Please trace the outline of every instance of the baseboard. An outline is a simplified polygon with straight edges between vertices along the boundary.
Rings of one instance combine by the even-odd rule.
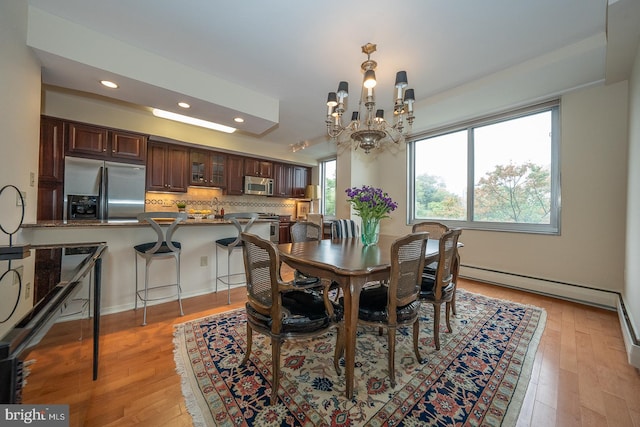
[[[628,362],[633,366],[640,369],[640,341],[634,329],[631,321],[626,310],[622,295],[618,300],[617,309],[626,351],[628,356]]]
[[[460,272],[461,277],[499,285],[528,291],[595,306],[612,310],[616,310],[619,293],[612,291],[602,290],[580,285],[544,279],[512,273],[465,265],[461,265]]]

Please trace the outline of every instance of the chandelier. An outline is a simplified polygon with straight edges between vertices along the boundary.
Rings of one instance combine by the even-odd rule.
[[[362,47],[362,52],[367,55],[367,60],[360,65],[364,75],[360,98],[357,111],[352,111],[351,120],[348,124],[343,125],[342,117],[345,112],[346,99],[348,95],[348,82],[340,81],[337,92],[329,92],[327,102],[327,115],[326,122],[328,135],[339,144],[349,145],[353,144],[356,150],[361,147],[367,154],[373,149],[379,148],[384,141],[391,141],[396,144],[401,141],[409,130],[415,118],[413,114],[413,105],[415,101],[414,89],[405,89],[408,85],[406,70],[397,72],[395,85],[396,91],[392,124],[384,119],[384,110],[376,108],[375,94],[374,90],[376,83],[375,70],[378,64],[371,58],[371,54],[376,51],[376,45],[368,43]]]

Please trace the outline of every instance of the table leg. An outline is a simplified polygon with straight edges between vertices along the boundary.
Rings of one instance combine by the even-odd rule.
[[[355,277],[349,277],[343,287],[345,316],[345,364],[346,398],[351,399],[354,393],[354,381],[356,334],[358,319],[358,312],[360,293],[365,281],[364,279]]]

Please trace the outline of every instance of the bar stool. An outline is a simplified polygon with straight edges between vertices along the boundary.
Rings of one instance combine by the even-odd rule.
[[[144,304],[144,310],[142,326],[146,325],[147,301],[159,300],[168,298],[167,296],[153,297],[149,296],[149,291],[176,286],[177,290],[177,297],[180,308],[180,315],[184,315],[181,300],[180,271],[180,261],[181,243],[172,240],[173,234],[180,222],[187,219],[186,213],[170,212],[146,212],[137,215],[138,220],[142,222],[145,221],[149,223],[157,235],[157,241],[145,243],[134,246],[135,254],[136,277],[135,284],[136,288],[135,305],[135,309],[137,310],[139,298]],[[151,262],[158,259],[166,259],[168,258],[174,258],[176,263],[176,283],[151,286],[149,286],[149,270]],[[138,285],[138,258],[142,256],[145,260],[145,280],[144,289],[139,290]],[[156,220],[172,220],[165,232]]]
[[[235,273],[231,273],[231,255],[236,248],[241,251],[244,244],[241,238],[241,232],[247,232],[259,216],[257,213],[231,213],[223,215],[225,220],[230,220],[237,230],[237,235],[234,237],[223,238],[215,241],[216,249],[216,263],[215,286],[215,291],[217,294],[219,281],[228,286],[228,304],[230,304],[230,291],[231,285],[238,285],[246,283],[245,273],[243,268],[242,272]],[[226,251],[227,257],[227,271],[226,275],[219,275],[219,250]],[[232,277],[240,277],[241,275],[243,279],[232,283]],[[238,220],[247,218],[248,222],[241,224]]]

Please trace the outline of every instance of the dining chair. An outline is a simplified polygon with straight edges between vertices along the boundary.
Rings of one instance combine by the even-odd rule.
[[[219,239],[215,241],[216,251],[215,282],[215,291],[217,294],[218,288],[218,282],[226,283],[228,290],[228,304],[230,304],[230,291],[231,285],[245,284],[244,271],[233,273],[231,271],[231,258],[234,250],[241,250],[243,245],[241,237],[241,233],[249,230],[255,221],[260,216],[256,213],[244,212],[232,213],[225,214],[223,218],[230,221],[235,227],[237,231],[236,236]],[[226,252],[227,258],[227,268],[225,276],[219,273],[219,251]],[[241,224],[239,220],[248,220]],[[235,279],[241,277],[243,279]]]
[[[329,281],[325,279],[309,285],[302,285],[293,281],[283,282],[280,272],[281,265],[277,245],[255,235],[242,232],[241,237],[244,243],[242,247],[246,275],[247,297],[246,307],[247,323],[247,348],[241,366],[248,362],[252,348],[252,335],[254,331],[269,337],[271,341],[272,359],[272,391],[270,399],[271,406],[277,401],[280,373],[280,358],[281,346],[284,340],[306,339],[324,334],[333,328],[337,328],[337,333],[334,357],[334,365],[336,372],[340,376],[339,357],[344,347],[344,327],[342,307],[330,301],[328,297]]]
[[[135,256],[135,296],[134,309],[137,310],[139,300],[143,302],[144,309],[142,326],[146,325],[147,309],[147,302],[169,298],[159,290],[175,286],[180,309],[180,315],[184,315],[181,299],[180,270],[180,255],[182,247],[180,242],[173,241],[173,234],[180,223],[188,218],[186,213],[170,212],[146,212],[136,215],[139,222],[148,222],[156,234],[157,239],[151,242],[143,243],[134,246]],[[149,285],[150,267],[154,260],[174,258],[176,266],[176,282],[169,284]],[[145,275],[144,288],[139,291],[138,278],[138,257],[145,258]],[[159,222],[168,222],[168,227],[162,228]],[[149,295],[150,292],[157,295]]]
[[[359,237],[359,228],[357,224],[354,220],[346,219],[341,219],[332,221],[331,226],[331,239],[337,239],[353,237]]]
[[[388,352],[388,369],[391,386],[395,388],[395,354],[396,332],[398,327],[413,325],[413,342],[414,350],[418,363],[422,363],[423,359],[420,355],[418,346],[419,338],[419,310],[420,304],[418,299],[424,262],[424,256],[428,235],[425,231],[409,234],[394,241],[391,247],[391,267],[389,281],[375,286],[364,288],[361,293],[358,314],[358,322],[365,325],[387,328]]]
[[[429,238],[432,239],[439,240],[444,233],[449,230],[448,226],[442,223],[433,221],[424,221],[413,225],[412,230],[413,232],[417,232],[422,231],[429,232]],[[424,272],[429,275],[435,276],[436,271],[437,267],[437,260],[426,265]],[[456,316],[455,293],[450,306],[452,314]]]
[[[439,333],[441,312],[441,305],[445,303],[445,308],[446,324],[448,332],[453,332],[450,321],[451,303],[456,293],[457,271],[456,265],[458,248],[457,248],[458,240],[462,230],[458,228],[454,228],[444,233],[439,240],[439,248],[438,263],[435,275],[423,273],[422,278],[419,296],[419,300],[433,304],[434,313],[433,317],[434,321],[434,342],[436,350],[440,349]]]

